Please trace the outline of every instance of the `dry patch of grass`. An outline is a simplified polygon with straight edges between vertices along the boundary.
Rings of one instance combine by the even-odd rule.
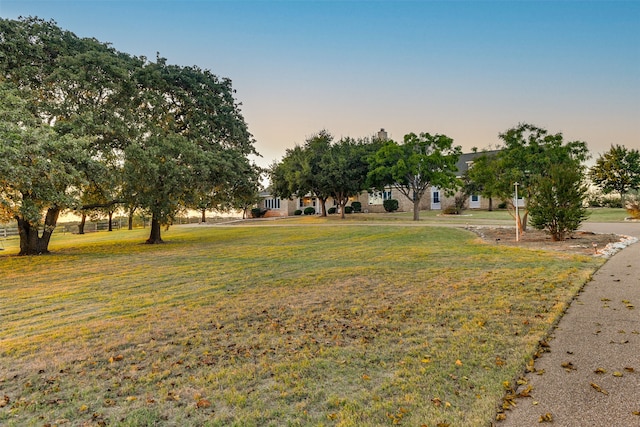
[[[174,228],[164,235],[170,243],[158,246],[141,245],[144,231],[81,236],[64,236],[56,242],[54,255],[31,258],[0,257],[0,316],[0,425],[236,425],[240,426],[295,425],[358,426],[365,425],[488,425],[504,393],[504,381],[514,381],[532,356],[538,343],[600,261],[587,257],[484,245],[474,234],[458,230],[423,227],[349,227],[328,225],[321,227]]]

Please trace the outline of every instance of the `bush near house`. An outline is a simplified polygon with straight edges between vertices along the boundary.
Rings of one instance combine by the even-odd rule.
[[[312,215],[316,213],[315,208],[311,207],[306,207],[304,210],[304,215]]]
[[[640,191],[636,192],[630,193],[627,196],[626,205],[625,207],[631,218],[636,219],[640,219]]]
[[[300,209],[294,211],[294,215],[299,216],[300,214],[301,216],[303,212],[301,211],[303,210],[298,210]]]
[[[252,218],[260,218],[264,216],[268,210],[269,209],[256,208],[252,208],[251,211]]]
[[[397,211],[399,207],[398,200],[394,199],[390,199],[388,200],[384,200],[383,202],[383,206],[386,212],[393,212]]]
[[[361,212],[362,208],[362,206],[361,202],[355,201],[351,203],[351,206],[353,210],[353,212]],[[345,213],[349,213],[348,211]]]
[[[345,212],[346,214],[350,214],[354,212],[354,210],[352,206],[345,206]]]
[[[328,214],[335,214],[337,211],[336,207],[332,207],[328,209]]]

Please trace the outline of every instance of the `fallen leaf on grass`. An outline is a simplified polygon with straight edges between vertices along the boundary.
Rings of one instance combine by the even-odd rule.
[[[1,400],[0,398],[0,408],[4,407],[9,404],[10,400],[9,396],[5,395],[4,396]]]
[[[462,361],[458,359],[457,361],[456,359],[455,365],[457,366],[461,366],[463,365]]]
[[[628,372],[632,373],[634,372],[634,368],[632,367],[625,367],[624,370]]]
[[[600,387],[600,386],[594,383],[590,383],[591,386],[597,391],[603,394],[608,395],[608,392]]]
[[[606,373],[606,370],[603,368],[600,367],[598,368],[593,372],[597,374],[602,374]]]
[[[496,421],[501,421],[506,420],[506,414],[504,413],[498,413],[496,416]]]
[[[638,416],[640,416],[640,411],[633,411],[632,414]]]
[[[612,375],[615,377],[623,377],[623,373],[618,371],[615,371]]]
[[[196,404],[196,407],[201,409],[204,408],[208,408],[211,406],[211,402],[209,400],[205,399],[199,399]]]
[[[113,356],[112,356],[108,359],[109,363],[114,363],[116,361],[120,361],[124,359],[124,356],[120,354],[121,355]]]
[[[561,363],[561,365],[565,370],[565,371],[569,372],[572,370],[576,370],[575,366],[570,361],[568,362]]]

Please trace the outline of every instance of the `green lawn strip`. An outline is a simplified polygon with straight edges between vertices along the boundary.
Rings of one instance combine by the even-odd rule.
[[[473,234],[457,229],[388,226],[350,227],[328,225],[319,227],[175,227],[165,233],[167,245],[143,245],[144,231],[61,235],[51,255],[40,257],[0,257],[0,316],[0,393],[10,399],[0,410],[0,425],[39,425],[65,422],[119,425],[163,424],[186,425],[430,425],[440,422],[456,425],[489,425],[504,391],[504,382],[516,379],[538,343],[600,261],[586,257],[482,244]]]

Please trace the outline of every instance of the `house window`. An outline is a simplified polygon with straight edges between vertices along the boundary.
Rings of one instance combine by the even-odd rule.
[[[434,191],[432,194],[433,198],[433,202],[431,203],[435,204],[440,203],[440,196],[439,191]]]
[[[474,202],[478,202],[479,200],[479,196],[477,195],[471,195],[471,201]]]
[[[270,209],[280,209],[280,198],[271,198],[269,199],[265,199],[265,208]]]
[[[369,193],[368,201],[369,205],[382,205],[384,200],[388,200],[392,199],[392,194],[391,190],[387,191],[376,191]]]

